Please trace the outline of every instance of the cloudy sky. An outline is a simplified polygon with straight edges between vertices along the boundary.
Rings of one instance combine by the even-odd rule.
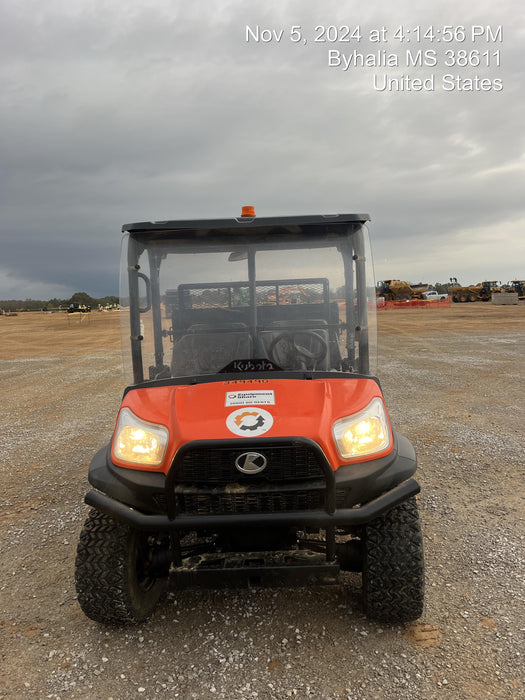
[[[525,12],[522,0],[438,0],[426,3],[384,0],[264,0],[0,0],[1,141],[0,298],[66,298],[78,290],[96,297],[117,293],[121,224],[134,221],[236,216],[243,204],[254,204],[258,215],[370,212],[376,277],[435,282],[457,276],[462,283],[525,278],[525,80]],[[417,66],[418,50],[425,65]]]

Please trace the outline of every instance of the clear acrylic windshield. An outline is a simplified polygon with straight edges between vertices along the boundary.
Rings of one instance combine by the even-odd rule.
[[[295,235],[281,235],[274,240],[221,236],[200,240],[196,237],[124,235],[122,250],[121,287],[122,334],[126,379],[129,385],[159,379],[196,377],[230,373],[275,372],[337,372],[375,373],[376,345],[375,286],[366,226],[349,226],[347,235],[311,237],[302,241]]]

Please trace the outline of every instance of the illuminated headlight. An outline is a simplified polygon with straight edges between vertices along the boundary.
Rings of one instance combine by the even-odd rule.
[[[356,414],[339,419],[333,424],[333,434],[340,456],[345,459],[369,455],[386,450],[391,444],[391,434],[383,402],[380,398],[374,398],[365,409]]]
[[[147,422],[139,418],[129,408],[123,408],[120,413],[113,442],[113,454],[116,459],[131,463],[140,465],[159,466],[163,461],[168,443],[169,433],[167,428],[161,425]]]

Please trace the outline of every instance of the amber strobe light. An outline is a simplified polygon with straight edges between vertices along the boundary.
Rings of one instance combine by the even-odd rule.
[[[244,217],[255,217],[255,211],[254,206],[247,205],[249,206],[242,206],[242,212],[241,216]]]

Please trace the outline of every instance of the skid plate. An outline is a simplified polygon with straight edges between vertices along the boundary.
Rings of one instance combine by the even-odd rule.
[[[204,554],[182,559],[182,566],[170,566],[170,587],[175,589],[186,588],[225,588],[297,586],[334,584],[338,582],[339,565],[337,561],[327,562],[324,554],[307,550],[292,551],[260,552],[235,552]]]

